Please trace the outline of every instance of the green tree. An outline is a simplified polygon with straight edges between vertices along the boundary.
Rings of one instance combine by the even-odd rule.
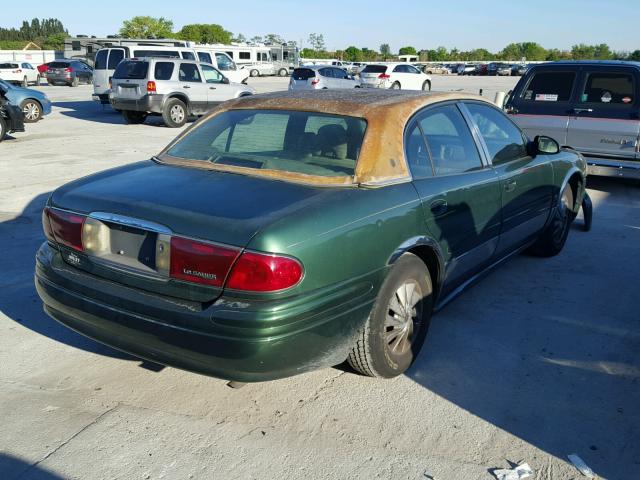
[[[281,45],[286,43],[284,39],[279,35],[272,33],[268,33],[270,34],[265,35],[264,39],[265,43],[269,43],[275,45]]]
[[[610,48],[607,44],[602,43],[594,46],[594,59],[605,60],[611,59],[614,56]]]
[[[386,44],[380,44],[380,53],[382,56],[383,60],[385,60],[389,57],[391,56],[391,50],[389,44],[384,43]]]
[[[149,16],[136,16],[129,20],[125,20],[122,27],[118,33],[125,38],[144,38],[148,39],[167,38],[172,36],[173,22],[162,17],[156,18]]]
[[[194,42],[207,44],[220,43],[227,44],[231,42],[232,34],[221,26],[217,24],[189,24],[183,26],[181,30],[176,35],[179,39],[194,41]]]
[[[632,52],[627,56],[628,61],[629,60],[636,61],[640,61],[640,50],[636,50]]]
[[[361,61],[363,58],[363,53],[361,50],[354,46],[348,46],[344,51],[344,59],[348,61],[354,62]]]
[[[399,55],[417,55],[417,52],[415,48],[411,46],[407,46],[399,49]]]
[[[42,48],[46,50],[64,50],[64,42],[66,37],[67,39],[68,34],[60,32],[62,33],[55,33],[50,35],[46,38],[42,44]]]
[[[231,40],[238,43],[243,43],[247,42],[247,40],[245,36],[243,34],[239,33],[239,34],[235,36],[236,37]]]
[[[312,49],[318,52],[325,51],[325,43],[323,34],[311,33],[308,38],[308,42],[312,47]]]
[[[250,42],[255,44],[262,43],[263,43],[263,39],[262,36],[258,36],[256,35],[250,39]]]

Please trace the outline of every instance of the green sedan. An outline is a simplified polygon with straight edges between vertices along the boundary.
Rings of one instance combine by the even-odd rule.
[[[489,269],[523,250],[546,257],[560,253],[584,196],[586,164],[582,157],[545,136],[529,141],[510,119],[483,98],[462,93],[346,91],[284,92],[243,98],[222,104],[183,133],[154,158],[76,180],[53,192],[42,215],[46,240],[37,253],[35,284],[49,316],[86,336],[151,361],[230,380],[252,382],[280,378],[348,361],[361,374],[394,378],[410,367],[423,346],[432,314]]]

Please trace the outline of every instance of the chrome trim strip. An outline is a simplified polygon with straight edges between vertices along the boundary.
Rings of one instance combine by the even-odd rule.
[[[167,227],[157,223],[112,213],[102,212],[91,212],[88,216],[97,220],[110,222],[154,232],[169,235],[173,232]]]

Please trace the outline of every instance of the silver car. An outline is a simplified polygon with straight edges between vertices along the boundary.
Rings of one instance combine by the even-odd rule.
[[[161,115],[166,125],[170,127],[179,127],[185,124],[189,116],[203,115],[216,105],[227,100],[254,94],[254,89],[246,85],[232,83],[218,70],[213,65],[192,60],[161,58],[126,59],[119,63],[112,78],[112,83],[109,99],[114,109],[121,111],[127,123],[136,124],[144,122],[148,115]]]
[[[295,68],[290,79],[289,90],[309,90],[332,89],[344,89],[361,88],[360,80],[356,79],[350,75],[343,69],[338,67],[327,65],[312,65]]]

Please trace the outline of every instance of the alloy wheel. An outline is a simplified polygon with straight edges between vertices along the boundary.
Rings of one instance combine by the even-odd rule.
[[[29,102],[23,106],[23,114],[25,119],[32,122],[37,120],[40,116],[40,108],[35,102]]]
[[[422,317],[422,294],[420,286],[415,280],[409,279],[400,285],[389,301],[385,323],[385,328],[384,337],[389,353],[394,356],[398,356],[406,354],[411,347],[413,339],[413,334],[419,327],[418,323]]]
[[[185,114],[184,109],[179,105],[175,105],[171,108],[170,113],[170,117],[172,121],[176,123],[180,123],[184,120]]]

